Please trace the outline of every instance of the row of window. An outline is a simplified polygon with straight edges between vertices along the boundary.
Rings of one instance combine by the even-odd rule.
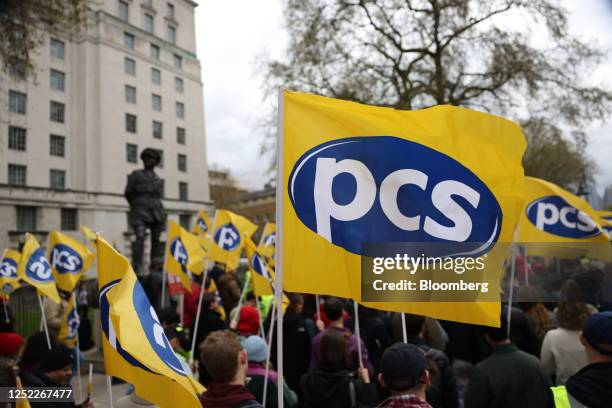
[[[136,144],[128,143],[126,145],[126,161],[129,163],[138,163],[138,147]],[[187,172],[187,155],[179,153],[177,155],[177,166],[179,171],[183,172]],[[156,150],[160,155],[161,160],[158,167],[163,168],[163,150]]]
[[[151,82],[157,85],[161,85],[162,79],[162,74],[160,70],[156,68],[152,67],[151,70]],[[130,75],[135,75],[135,61],[127,57],[125,59],[125,72]],[[184,83],[183,79],[179,77],[175,77],[174,86],[176,92],[180,93],[184,93]],[[135,101],[136,88],[132,86],[126,85],[126,95],[127,93],[127,87],[129,87],[133,90],[134,98],[133,104]]]
[[[19,231],[36,231],[37,229],[38,208],[29,206],[16,206],[16,229]],[[63,231],[76,231],[78,228],[78,214],[77,209],[71,208],[61,208],[60,225],[60,229]]]
[[[135,37],[132,33],[124,32],[123,37],[123,42],[124,46],[130,49],[135,49]],[[161,53],[160,47],[154,44],[150,44],[150,57],[155,60],[159,61]],[[178,69],[182,69],[182,57],[177,54],[173,54],[173,58],[174,66]]]
[[[22,114],[26,115],[27,111],[27,94],[13,90],[9,90],[9,111],[13,113]],[[50,120],[56,122],[60,123],[64,123],[65,119],[65,104],[60,102],[54,101],[50,101]]]
[[[15,126],[9,126],[9,135],[8,146],[10,150],[21,151],[27,151],[27,129]],[[65,157],[65,137],[59,135],[51,134],[49,140],[49,154],[52,156],[61,157]]]
[[[137,104],[137,95],[136,88],[129,85],[125,85],[125,99],[127,103],[133,104]],[[157,94],[151,94],[152,108],[155,111],[162,112],[162,96]],[[184,118],[184,104],[181,102],[176,102],[175,105],[176,116],[179,118]]]
[[[118,0],[118,14],[119,18],[129,23],[129,3],[124,0]],[[154,21],[154,17],[151,13],[145,12],[143,17],[143,29],[153,35],[155,26]],[[176,26],[173,24],[167,24],[166,29],[166,40],[171,43],[176,44]],[[174,5],[170,3],[166,3],[166,17],[169,19],[174,19]],[[145,0],[145,2],[151,3],[151,0]],[[148,5],[151,7],[151,4]]]
[[[134,76],[136,75],[136,61],[133,59],[125,56],[124,61],[124,70],[126,74]],[[159,48],[151,43],[151,54],[152,58],[159,60]],[[174,54],[174,67],[181,69],[182,67],[182,57]],[[182,93],[183,91],[182,83],[182,79],[175,77],[175,90]],[[157,84],[161,84],[161,74],[154,73],[154,67],[152,70],[152,79],[158,74],[159,82],[155,82],[155,80],[152,81]],[[180,85],[178,84],[180,81]]]

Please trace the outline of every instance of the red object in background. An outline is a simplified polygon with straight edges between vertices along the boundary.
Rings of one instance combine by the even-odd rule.
[[[171,274],[167,272],[167,282],[168,294],[171,296],[177,295],[184,294],[186,291],[179,277]]]
[[[185,291],[184,295],[183,306],[183,324],[185,328],[189,328],[191,329],[196,316],[201,288],[202,287],[193,281],[191,284],[191,293]]]

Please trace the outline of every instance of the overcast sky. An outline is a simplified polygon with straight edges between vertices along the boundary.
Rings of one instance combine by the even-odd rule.
[[[282,57],[287,43],[287,35],[282,17],[282,4],[280,0],[241,1],[231,0],[198,0],[200,5],[196,8],[197,53],[201,62],[204,88],[205,122],[209,165],[229,168],[241,185],[253,189],[262,187],[268,179],[267,173],[268,163],[259,153],[261,142],[254,122],[262,115],[262,79],[256,73],[255,57],[265,52],[274,57]],[[571,14],[570,23],[571,30],[581,38],[591,41],[595,41],[612,55],[612,0],[566,0],[565,4]],[[589,152],[600,168],[596,179],[599,192],[612,182],[612,118],[604,124],[595,124],[587,131],[590,138]],[[612,71],[612,58],[596,72],[595,77],[605,79]]]

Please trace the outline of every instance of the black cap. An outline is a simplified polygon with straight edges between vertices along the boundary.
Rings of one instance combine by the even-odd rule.
[[[612,356],[612,335],[612,311],[606,311],[593,314],[586,321],[583,330],[583,336],[588,343],[596,350],[602,354]],[[608,348],[604,348],[603,346],[608,346]]]
[[[72,366],[73,362],[73,358],[72,351],[65,346],[60,344],[54,346],[49,350],[43,353],[40,360],[40,371],[45,373],[62,369],[68,366]]]
[[[397,391],[407,390],[414,387],[421,381],[427,366],[425,354],[416,346],[412,344],[398,343],[387,349],[383,354],[380,361],[380,371],[383,376],[387,388]]]
[[[140,157],[143,160],[146,156],[151,157],[155,159],[156,161],[156,165],[160,163],[161,161],[161,157],[160,153],[156,150],[151,148],[146,148],[141,152]]]

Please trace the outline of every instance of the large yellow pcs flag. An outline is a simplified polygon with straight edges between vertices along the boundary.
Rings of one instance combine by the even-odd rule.
[[[612,240],[612,211],[607,211],[601,210],[603,211],[597,211],[600,220],[600,224],[602,228],[608,235],[611,240]]]
[[[200,238],[190,233],[184,229],[174,221],[170,221],[169,225],[165,259],[165,270],[169,273],[179,277],[184,287],[191,292],[190,273],[199,274],[203,272],[206,253],[200,243]]]
[[[11,249],[6,249],[3,253],[0,262],[0,296],[8,297],[12,292],[20,286],[17,271],[21,256],[21,255],[18,251]]]
[[[258,251],[254,243],[250,237],[245,237],[245,249],[248,267],[251,272],[251,276],[254,292],[256,296],[260,296],[273,295],[274,293],[272,285],[273,283],[273,273],[265,260]]]
[[[56,286],[53,274],[49,263],[45,256],[45,254],[34,236],[28,233],[26,240],[22,249],[22,253],[18,270],[18,277],[33,286],[38,290],[39,294],[47,296],[56,303],[60,303],[60,298]]]
[[[69,236],[56,231],[52,231],[49,238],[48,257],[55,279],[57,287],[62,290],[71,293],[82,275],[92,264],[95,259],[95,254],[84,245]]]
[[[275,253],[276,243],[276,224],[272,223],[266,223],[263,230],[257,250],[261,255],[269,261],[273,261]]]
[[[102,330],[102,341],[106,373],[124,380],[134,385],[136,394],[161,407],[191,407],[199,406],[198,395],[205,390],[199,383],[190,378],[185,368],[174,352],[165,334],[157,316],[127,259],[118,253],[113,247],[100,237],[97,241],[99,284],[100,315]]]
[[[233,270],[237,268],[239,262],[241,251],[244,245],[244,235],[249,237],[256,231],[257,226],[244,217],[227,210],[217,210],[215,214],[215,221],[212,235],[213,239],[210,245],[208,256],[212,260],[226,265],[229,270]]]
[[[608,236],[599,223],[600,215],[584,200],[574,195],[554,184],[538,178],[526,177],[525,182],[525,207],[521,214],[519,229],[519,242],[528,244],[527,249],[529,254],[535,255],[573,258],[582,255],[608,260],[611,253]]]
[[[193,233],[197,235],[203,235],[208,234],[212,227],[212,223],[208,215],[204,210],[200,210],[197,217],[196,222],[192,230]]]
[[[361,256],[364,243],[482,243],[481,254],[500,242],[511,242],[523,202],[524,173],[521,162],[526,142],[519,125],[500,117],[453,106],[440,106],[418,111],[405,111],[370,106],[312,95],[285,91],[281,103],[279,158],[280,213],[277,217],[277,275],[281,259],[285,291],[325,294],[361,300]],[[499,325],[500,301],[472,302],[361,302],[370,307],[425,315],[443,319],[478,324]],[[499,259],[489,279],[501,279],[503,260]]]
[[[71,349],[76,346],[77,341],[79,322],[80,324],[76,302],[75,293],[73,292],[69,300],[61,323],[58,337],[59,341]]]

